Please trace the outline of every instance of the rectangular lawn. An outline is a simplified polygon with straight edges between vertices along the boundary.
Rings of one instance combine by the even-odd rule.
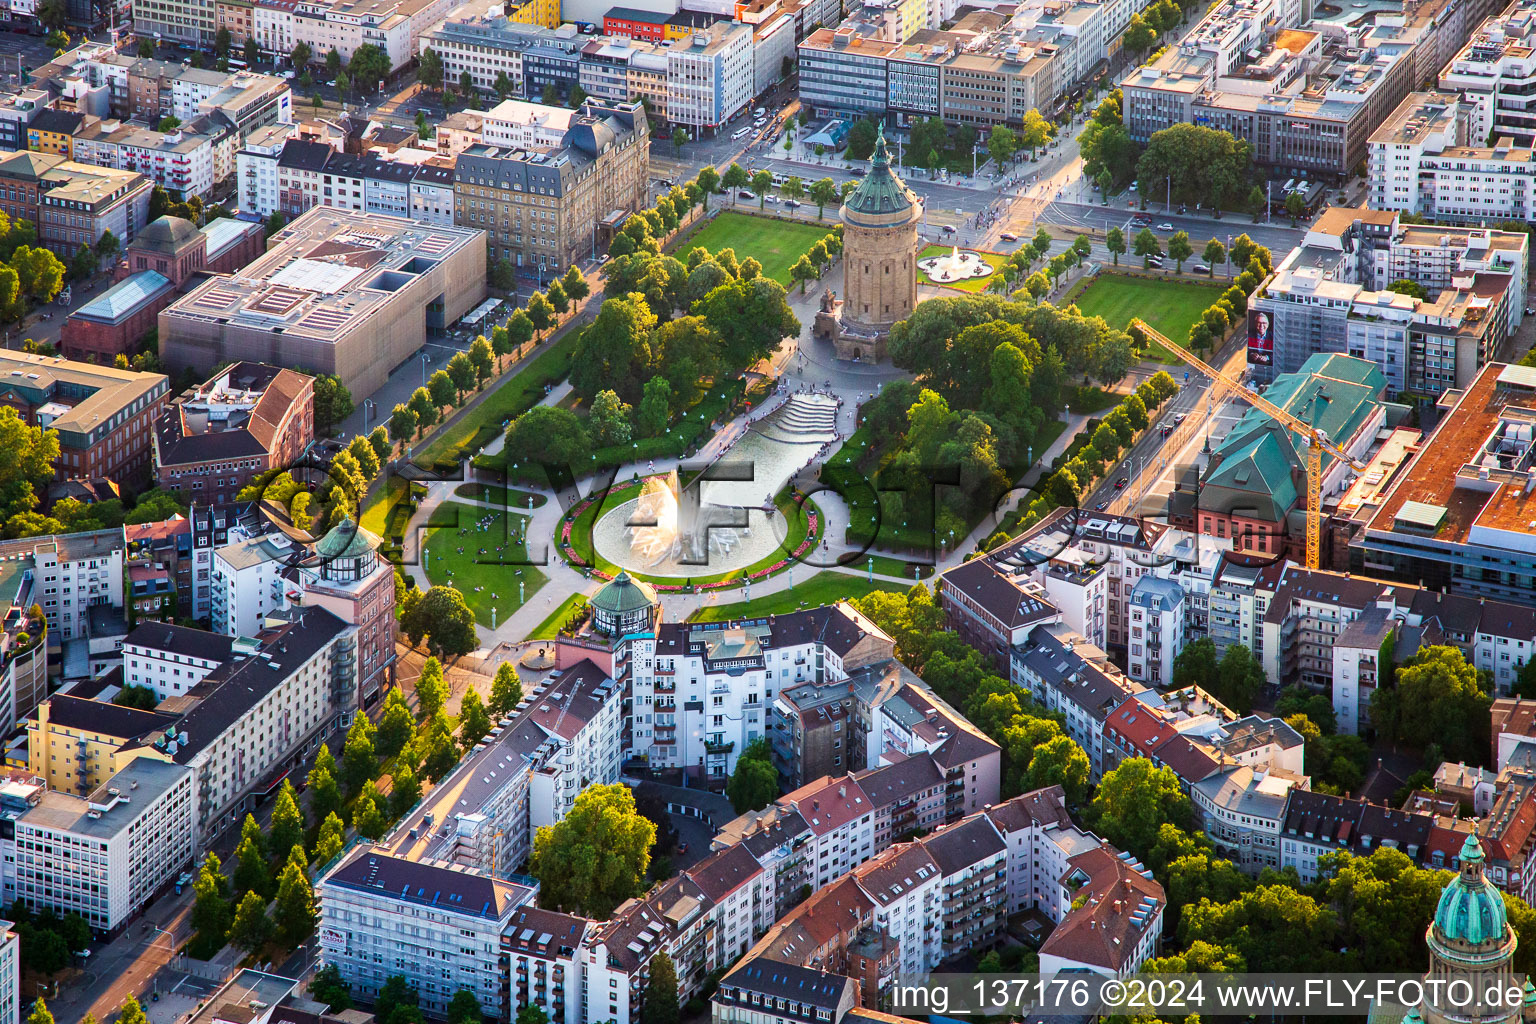
[[[1140,317],[1172,341],[1183,345],[1191,327],[1209,306],[1219,298],[1225,286],[1197,281],[1152,279],[1113,273],[1106,268],[1081,292],[1072,300],[1085,315],[1103,317],[1112,327],[1124,329],[1133,317]],[[1148,358],[1168,364],[1176,364],[1176,357],[1160,351],[1160,345],[1148,348]]]
[[[528,564],[524,545],[518,542],[529,517],[450,501],[433,510],[424,537],[427,560],[425,567],[429,580],[436,585],[452,585],[460,591],[480,626],[492,627],[492,608],[496,610],[495,622],[499,624],[520,607],[517,584],[525,583],[524,600],[531,600],[547,579],[536,566]]]
[[[762,265],[764,275],[777,280],[787,288],[792,284],[788,269],[818,241],[833,230],[834,222],[792,222],[726,209],[679,247],[674,255],[686,264],[689,250],[701,246],[713,254],[725,248],[733,249],[738,260],[753,257]]]

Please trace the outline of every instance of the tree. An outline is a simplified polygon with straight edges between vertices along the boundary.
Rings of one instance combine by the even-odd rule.
[[[751,181],[751,177],[746,170],[734,161],[721,177],[721,184],[733,193],[732,198],[733,206],[736,199],[734,193],[739,189],[747,187]]]
[[[1182,273],[1182,263],[1194,253],[1187,231],[1178,231],[1170,238],[1168,246],[1169,255],[1176,260],[1176,273]]]
[[[450,772],[459,760],[459,750],[444,719],[439,717],[428,731],[427,742],[427,751],[422,768],[423,774],[434,783],[438,782]]]
[[[1140,54],[1150,49],[1157,40],[1157,31],[1147,23],[1140,14],[1133,14],[1122,36],[1122,46],[1134,54]]]
[[[809,191],[810,200],[817,204],[818,210],[817,214],[818,220],[823,219],[825,209],[827,205],[837,202],[839,198],[837,186],[830,177],[825,177],[811,184]]]
[[[311,979],[308,987],[310,997],[327,1005],[329,1012],[336,1013],[351,1008],[350,987],[341,976],[339,969],[335,964],[327,964],[316,972]]]
[[[642,398],[636,414],[636,425],[642,437],[657,437],[666,431],[669,422],[672,393],[671,386],[665,378],[658,375],[651,378],[645,385]]]
[[[397,767],[393,775],[389,803],[389,813],[391,818],[399,819],[421,799],[422,788],[415,772],[411,765],[403,764]]]
[[[478,692],[471,687],[462,698],[460,713],[460,738],[463,748],[468,752],[490,732],[492,724]]]
[[[506,450],[518,453],[521,459],[535,464],[568,466],[581,459],[586,459],[590,451],[590,443],[584,426],[575,413],[564,407],[539,405],[535,407],[513,421],[506,434]]]
[[[317,758],[306,779],[306,789],[309,793],[312,821],[323,821],[328,814],[341,811],[342,799],[337,779],[337,768],[335,760],[328,747],[322,746]]]
[[[800,294],[804,295],[807,281],[816,279],[818,275],[807,254],[802,254],[790,269],[791,279],[800,283]]]
[[[238,903],[227,937],[228,942],[252,954],[257,953],[272,937],[272,924],[266,913],[266,901],[254,891],[248,891]]]
[[[353,812],[353,824],[359,835],[372,840],[379,840],[388,829],[387,802],[374,785],[370,783],[359,797]]]
[[[1061,785],[1070,803],[1079,804],[1088,790],[1091,765],[1085,752],[1074,740],[1063,734],[1058,734],[1044,743],[1036,746],[1029,761],[1024,789],[1034,790],[1054,785]]]
[[[391,413],[388,425],[389,434],[392,440],[398,443],[405,443],[411,440],[415,435],[417,427],[417,414],[411,407],[404,405],[396,405]]]
[[[999,170],[1011,160],[1019,147],[1019,140],[1012,130],[1005,125],[999,125],[993,129],[988,139],[988,151],[993,160],[997,163]]]
[[[624,785],[596,785],[579,792],[571,811],[558,824],[538,829],[530,865],[531,873],[541,881],[541,902],[553,908],[578,911],[593,919],[605,920],[615,907],[638,892],[650,860],[650,849],[656,838],[656,827],[636,810],[632,792]]]
[[[1214,268],[1226,260],[1226,248],[1221,241],[1212,237],[1205,245],[1202,255],[1204,261],[1210,269],[1208,276],[1214,276]]]
[[[302,855],[305,827],[304,818],[297,799],[297,792],[290,780],[284,779],[272,812],[270,827],[269,854],[276,863],[286,860],[293,849],[298,848]]]
[[[499,291],[506,292],[512,291],[516,284],[517,269],[510,259],[502,258],[491,265],[489,277],[491,286]]]
[[[315,845],[315,862],[319,865],[326,865],[343,849],[345,842],[345,826],[338,814],[332,811],[326,815],[318,830]]]
[[[1419,283],[1406,279],[1400,279],[1388,284],[1387,290],[1422,300],[1427,301],[1429,297],[1428,291]]]
[[[853,123],[850,129],[846,145],[846,155],[850,160],[861,161],[867,160],[872,156],[878,135],[878,128],[874,121],[868,118],[861,118]]]
[[[231,922],[232,910],[230,903],[229,880],[223,875],[221,863],[216,855],[209,851],[204,860],[192,887],[195,895],[191,916],[193,927],[199,935],[216,937],[221,944]]]
[[[137,51],[139,57],[146,58],[153,58],[155,53],[155,45],[153,39],[141,38],[138,42]]]
[[[474,993],[467,989],[461,987],[451,999],[447,1011],[448,1024],[481,1024],[483,1013],[481,1006]]]
[[[734,810],[739,814],[765,807],[780,796],[778,772],[772,763],[767,743],[763,740],[756,740],[737,759],[736,768],[727,782],[726,792]]]
[[[1175,689],[1198,687],[1210,692],[1216,684],[1217,658],[1214,642],[1207,638],[1201,638],[1187,644],[1175,657],[1172,680]]]
[[[620,399],[612,389],[599,392],[593,401],[589,419],[589,428],[593,443],[602,446],[629,444],[632,434],[631,407]]]
[[[314,376],[314,406],[315,428],[317,433],[329,433],[351,414],[354,408],[353,397],[337,375],[324,373]]]
[[[563,290],[572,303],[578,303],[587,297],[590,293],[590,287],[585,278],[577,267],[573,265],[567,271],[560,281]]]
[[[499,719],[513,713],[522,700],[522,688],[514,667],[510,661],[505,661],[499,666],[492,683],[487,709],[494,718]]]
[[[378,761],[374,746],[374,731],[366,715],[354,715],[344,744],[339,776],[340,780],[351,794],[358,793],[375,778],[378,768]]]
[[[1458,647],[1435,645],[1421,648],[1409,662],[1397,670],[1395,687],[1378,687],[1372,696],[1372,719],[1381,738],[1388,741],[1400,740],[1414,748],[1423,749],[1436,742],[1447,759],[1480,763],[1487,750],[1489,722],[1488,711],[1491,702],[1474,667],[1468,664]]]
[[[1118,266],[1118,258],[1127,251],[1125,236],[1121,228],[1113,226],[1106,235],[1106,248],[1111,252],[1115,266]]]
[[[240,842],[235,851],[237,864],[231,880],[234,892],[239,893],[256,892],[265,896],[269,891],[271,878],[267,862],[266,837],[253,815],[248,814],[242,825]]]
[[[432,586],[415,606],[402,624],[410,637],[427,636],[429,650],[435,657],[464,655],[474,650],[478,643],[474,617],[465,603],[462,594],[452,586]],[[537,407],[518,421],[527,418]]]
[[[307,873],[307,864],[301,848],[295,846],[280,873],[274,911],[276,927],[279,935],[288,944],[295,945],[304,940],[314,931],[318,918],[313,891]]]
[[[765,169],[752,173],[750,189],[759,197],[760,209],[764,206],[767,194],[773,185],[773,177],[772,172]]]
[[[309,64],[313,54],[311,46],[302,40],[295,44],[290,52],[289,58],[292,65],[295,69],[303,69]]]
[[[694,181],[701,194],[701,201],[703,209],[707,214],[709,198],[714,193],[721,183],[721,176],[713,166],[704,166],[697,174]]]
[[[1096,830],[1116,846],[1143,857],[1157,838],[1159,828],[1166,823],[1186,830],[1192,820],[1192,808],[1188,797],[1182,792],[1178,777],[1167,767],[1155,767],[1144,758],[1129,758],[1103,776],[1090,808],[1090,818]]]
[[[1244,716],[1251,711],[1266,682],[1264,671],[1258,660],[1244,644],[1233,644],[1222,656],[1210,692],[1225,704]]]
[[[664,950],[652,956],[640,1019],[642,1024],[677,1024],[679,1019],[678,986],[674,962]]]
[[[446,687],[443,668],[438,658],[430,656],[423,665],[422,671],[415,685],[419,712],[423,719],[434,719],[443,710],[446,698]]]
[[[130,995],[123,1004],[118,1019],[118,1024],[148,1024],[148,1018],[136,997]]]
[[[545,295],[541,292],[535,292],[530,296],[526,308],[526,313],[536,332],[536,336],[553,325],[555,321],[554,311]]]
[[[1286,198],[1284,206],[1287,214],[1291,219],[1294,228],[1298,220],[1306,211],[1306,205],[1304,197],[1298,192],[1292,192]]]
[[[374,1010],[377,1024],[406,1024],[413,1020],[420,1021],[418,992],[406,982],[405,978],[399,975],[393,975],[386,979],[375,1000]]]
[[[392,688],[386,698],[384,709],[376,731],[375,748],[381,758],[387,759],[397,755],[415,733],[415,719],[399,688]]]
[[[785,337],[799,335],[800,323],[787,304],[784,287],[768,277],[748,281],[735,281],[719,286],[696,305],[695,310],[720,337],[723,349],[721,354],[727,365],[735,367],[749,366],[766,357],[778,348]]]
[[[1249,175],[1251,163],[1251,149],[1248,143],[1238,140],[1228,132],[1203,125],[1180,123],[1154,133],[1136,164],[1136,174],[1141,194],[1145,196],[1169,194],[1172,200],[1190,203],[1208,203],[1219,194],[1233,193]]]

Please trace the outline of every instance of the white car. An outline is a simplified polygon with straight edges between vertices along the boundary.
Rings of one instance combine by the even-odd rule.
[[[1173,225],[1167,222],[1157,225],[1157,231],[1170,232],[1175,230]]]

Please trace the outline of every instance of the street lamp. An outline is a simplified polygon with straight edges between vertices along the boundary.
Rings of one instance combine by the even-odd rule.
[[[422,373],[422,383],[424,387],[427,383],[427,367],[431,361],[430,354],[423,350],[420,354]]]

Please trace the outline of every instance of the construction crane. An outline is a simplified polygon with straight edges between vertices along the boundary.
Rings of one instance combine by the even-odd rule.
[[[1331,441],[1323,431],[1281,408],[1200,359],[1184,347],[1173,342],[1139,318],[1133,318],[1130,324],[1197,371],[1207,376],[1213,383],[1239,395],[1250,404],[1301,436],[1307,459],[1306,565],[1314,570],[1320,567],[1322,455],[1325,451],[1357,470],[1363,470],[1367,467]]]

